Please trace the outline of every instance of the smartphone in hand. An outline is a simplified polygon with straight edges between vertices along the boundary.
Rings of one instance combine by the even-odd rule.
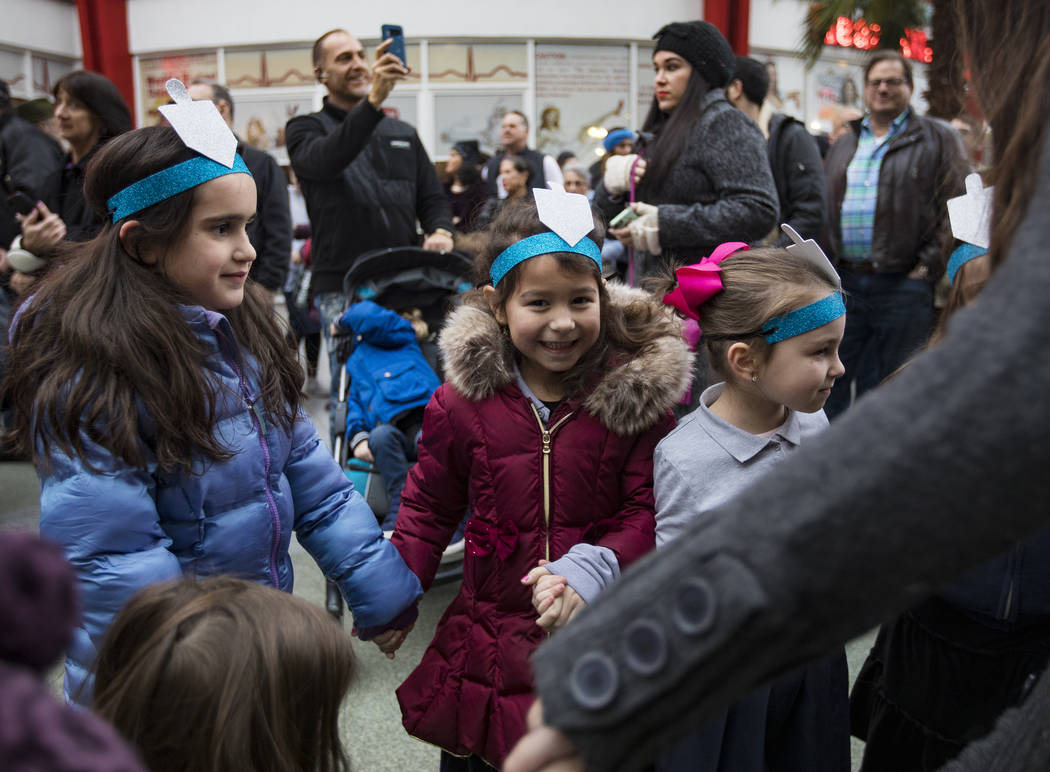
[[[35,209],[36,203],[34,199],[21,191],[16,191],[7,195],[5,199],[8,206],[11,210],[19,214],[27,216]]]
[[[610,220],[609,226],[615,228],[621,228],[626,226],[639,217],[638,213],[628,207],[622,211]]]
[[[404,37],[402,27],[398,25],[388,24],[383,24],[381,28],[381,34],[382,40],[393,39],[393,41],[388,48],[387,52],[394,54],[407,66]]]

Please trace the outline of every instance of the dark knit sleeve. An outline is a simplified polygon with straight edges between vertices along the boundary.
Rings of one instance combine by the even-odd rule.
[[[1050,229],[1043,215],[1050,204],[1050,159],[1044,154],[1040,184],[1008,255],[974,306],[955,315],[947,339],[844,414],[815,443],[802,447],[763,480],[708,516],[695,520],[671,546],[644,560],[537,651],[532,663],[547,722],[567,733],[595,769],[635,770],[708,716],[774,676],[821,655],[926,597],[933,589],[1045,525],[1050,513],[1050,488],[1044,482],[1050,455],[1043,420],[1033,420],[1050,387],[1050,360],[1030,354],[1042,348],[1050,318],[1044,290],[1050,283]],[[625,634],[638,619],[659,631],[668,655],[662,667],[649,676],[638,665]],[[1010,769],[1046,769],[1038,764]]]

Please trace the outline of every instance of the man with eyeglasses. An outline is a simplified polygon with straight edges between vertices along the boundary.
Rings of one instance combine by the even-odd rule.
[[[896,51],[879,51],[870,58],[865,74],[864,98],[867,111],[830,149],[825,164],[830,204],[831,246],[847,295],[847,324],[839,354],[847,373],[837,381],[824,409],[832,418],[849,406],[855,380],[857,396],[867,385],[880,383],[923,346],[934,322],[934,286],[943,273],[952,242],[945,200],[963,193],[965,166],[959,138],[946,122],[918,115],[910,106],[913,84],[911,64]],[[857,372],[863,360],[866,372]]]

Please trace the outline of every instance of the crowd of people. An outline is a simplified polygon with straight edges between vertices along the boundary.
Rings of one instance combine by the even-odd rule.
[[[1047,139],[1050,9],[1031,1],[952,0],[953,19],[992,138],[984,179],[992,216],[964,239],[948,210],[971,166],[960,130],[916,111],[910,62],[893,51],[874,51],[864,71],[864,114],[844,127],[825,155],[801,122],[769,109],[766,65],[735,53],[717,28],[703,20],[666,24],[654,34],[652,106],[640,127],[610,127],[593,166],[530,149],[528,116],[508,111],[494,154],[470,140],[454,144],[441,177],[412,126],[382,111],[409,69],[384,41],[370,60],[358,38],[339,28],[318,37],[311,55],[324,106],[287,122],[288,170],[232,134],[234,99],[222,83],[169,81],[163,125],[132,130],[130,112],[114,83],[97,73],[73,71],[54,86],[58,142],[14,114],[6,86],[0,87],[0,267],[7,341],[0,364],[4,453],[33,459],[41,481],[40,537],[0,533],[0,765],[14,770],[348,770],[338,714],[356,669],[348,639],[322,609],[292,596],[292,532],[347,601],[357,634],[391,658],[410,633],[448,543],[464,535],[463,579],[421,660],[396,692],[407,734],[439,747],[442,772],[613,769],[847,772],[850,733],[866,741],[861,770],[1038,770],[1050,765],[1042,718],[1050,698],[1047,490],[1038,400],[1050,375],[1036,351],[1045,338]],[[345,296],[342,277],[369,251],[417,246],[435,254],[470,249],[476,274],[439,329],[440,379],[419,345],[431,336],[418,311]],[[327,444],[303,409],[324,337],[332,367],[349,375],[347,413],[332,410]],[[381,523],[329,450],[336,440],[382,474],[392,506]],[[879,624],[878,637],[850,693],[843,642]],[[65,652],[64,704],[49,693],[41,674]],[[214,118],[206,151],[189,146],[203,104]],[[352,341],[346,363],[332,341],[341,333]]]

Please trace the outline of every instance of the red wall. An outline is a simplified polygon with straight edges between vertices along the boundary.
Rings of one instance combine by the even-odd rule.
[[[715,25],[723,34],[731,45],[735,53],[739,55],[747,55],[749,51],[748,45],[750,0],[705,0],[704,7],[704,16],[705,20]]]
[[[135,106],[131,55],[129,49],[127,22],[126,0],[76,0],[80,25],[83,54],[83,69],[103,74],[116,84],[134,114]]]

